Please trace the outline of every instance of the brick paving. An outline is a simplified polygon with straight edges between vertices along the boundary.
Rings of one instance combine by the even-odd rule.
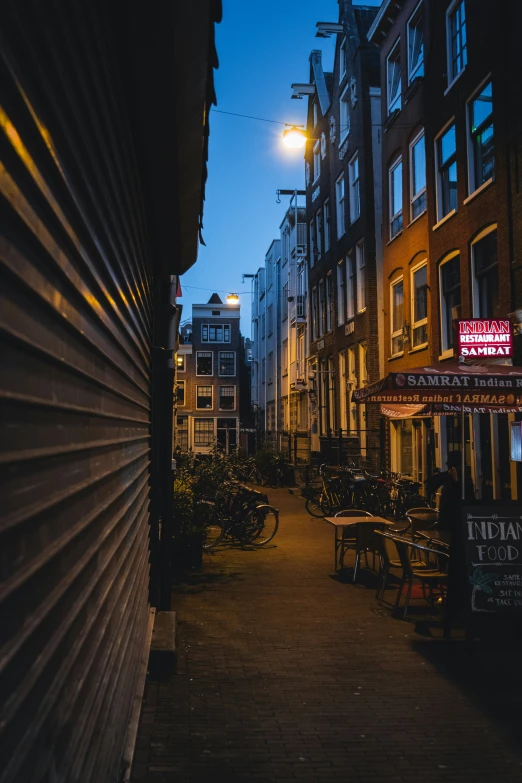
[[[449,643],[428,634],[414,620],[405,622],[378,608],[370,576],[359,586],[333,577],[333,530],[322,520],[313,520],[305,511],[302,499],[282,489],[270,491],[271,500],[281,511],[280,529],[272,547],[252,552],[230,547],[205,556],[204,570],[175,587],[174,607],[177,611],[179,663],[177,675],[165,684],[147,683],[132,777],[134,783],[213,781],[289,781],[369,783],[460,781],[478,783],[522,782],[522,659],[513,642],[474,643],[471,647],[457,638]]]

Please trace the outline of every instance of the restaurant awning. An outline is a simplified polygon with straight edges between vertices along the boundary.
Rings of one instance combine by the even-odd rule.
[[[522,413],[522,405],[508,406],[472,405],[430,404],[419,404],[421,405],[402,403],[403,404],[385,403],[380,406],[381,414],[392,419],[404,419],[414,417],[425,417],[464,414],[482,413],[480,414],[494,413],[499,414]]]
[[[458,406],[458,412],[462,412],[462,406],[475,406],[480,409],[485,408],[505,409],[522,406],[522,368],[505,365],[468,365],[460,363],[433,363],[435,364],[397,372],[391,372],[377,382],[352,392],[352,400],[357,403],[405,404],[419,406],[430,404]]]

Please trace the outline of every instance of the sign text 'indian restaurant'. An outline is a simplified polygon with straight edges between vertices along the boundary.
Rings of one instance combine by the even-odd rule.
[[[465,357],[503,357],[508,358],[513,356],[513,332],[511,322],[507,319],[475,319],[463,319],[454,321],[455,326],[458,355]]]

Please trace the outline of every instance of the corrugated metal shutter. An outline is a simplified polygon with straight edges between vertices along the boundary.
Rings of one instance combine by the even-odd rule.
[[[0,706],[0,781],[117,781],[148,618],[150,431],[151,280],[137,172],[126,109],[102,3],[4,3],[0,15],[2,35],[2,161],[0,175],[0,308],[2,424],[1,461]]]

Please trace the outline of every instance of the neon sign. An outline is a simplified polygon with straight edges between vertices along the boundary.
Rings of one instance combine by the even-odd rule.
[[[471,358],[486,357],[503,357],[508,358],[513,356],[513,331],[511,322],[507,319],[463,319],[455,321],[456,341],[458,355]]]

